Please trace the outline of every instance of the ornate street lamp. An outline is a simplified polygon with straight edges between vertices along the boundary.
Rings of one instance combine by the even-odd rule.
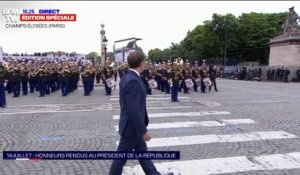
[[[106,60],[107,56],[107,43],[108,41],[105,35],[103,41],[104,55],[104,62]],[[104,64],[104,63],[103,62],[103,64]]]

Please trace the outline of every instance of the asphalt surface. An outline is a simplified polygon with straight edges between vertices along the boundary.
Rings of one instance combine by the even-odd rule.
[[[256,123],[205,127],[201,126],[195,127],[186,127],[150,129],[153,139],[160,138],[178,137],[200,135],[228,135],[262,131],[282,131],[297,136],[296,138],[243,141],[180,145],[176,146],[151,147],[149,150],[181,151],[181,161],[233,157],[240,156],[255,157],[263,155],[280,154],[285,154],[293,152],[300,152],[300,113],[300,83],[261,82],[217,79],[219,92],[200,93],[191,91],[187,94],[179,93],[180,103],[171,103],[169,95],[165,95],[159,91],[153,91],[153,96],[148,96],[147,105],[149,114],[160,113],[180,113],[179,116],[150,118],[150,123],[154,124],[195,121],[195,122],[218,121],[229,119],[251,119]],[[120,140],[115,128],[119,121],[112,117],[119,114],[118,89],[109,97],[105,95],[103,85],[95,88],[90,96],[84,96],[82,87],[66,97],[62,97],[60,91],[45,97],[38,97],[37,93],[17,98],[13,98],[7,93],[7,108],[0,110],[0,153],[2,158],[2,151],[111,151],[116,150],[116,141]],[[89,174],[107,175],[111,164],[111,160],[41,160],[37,161],[27,160],[4,160],[0,159],[0,174],[7,175],[21,175],[74,174],[78,175]],[[254,175],[258,174],[293,175],[300,175],[300,166],[295,168],[284,168],[226,173],[221,170],[218,174],[245,174]],[[205,113],[201,116],[180,116],[181,113],[196,112]],[[133,167],[139,163],[131,160],[126,163],[126,168]],[[230,114],[213,115],[211,111],[226,111]],[[193,174],[199,174],[197,168]],[[157,163],[166,161],[153,161]]]

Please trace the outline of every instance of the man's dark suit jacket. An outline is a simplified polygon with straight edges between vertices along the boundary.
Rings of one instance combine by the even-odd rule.
[[[140,77],[133,71],[129,69],[128,73],[124,74],[120,82],[120,106],[121,110],[119,122],[119,134],[124,137],[136,138],[140,137],[147,132],[147,128],[149,121],[147,112],[146,107],[146,96],[147,94],[146,89]]]

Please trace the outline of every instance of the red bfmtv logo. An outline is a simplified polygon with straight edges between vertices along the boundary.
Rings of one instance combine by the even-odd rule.
[[[76,14],[20,14],[20,21],[41,22],[75,22],[76,20]]]

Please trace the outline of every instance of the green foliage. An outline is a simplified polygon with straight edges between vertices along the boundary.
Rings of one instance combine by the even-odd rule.
[[[106,55],[107,53],[107,57],[109,57],[109,59],[115,60],[115,57],[113,52],[107,52]]]
[[[96,61],[96,58],[100,55],[96,52],[91,52],[87,55],[87,59],[91,60],[95,59]]]
[[[152,61],[156,61],[161,59],[162,57],[163,52],[159,49],[157,48],[155,49],[153,49],[149,50],[148,55],[148,60]]]
[[[188,31],[186,37],[179,43],[171,43],[170,47],[163,50],[157,49],[159,48],[149,50],[148,55],[149,60],[156,61],[160,60],[163,61],[173,58],[181,57],[185,60],[187,59],[191,61],[205,59],[209,62],[214,63],[220,63],[220,58],[223,58],[224,52],[225,36],[227,36],[227,52],[226,54],[227,58],[237,58],[240,62],[245,61],[257,61],[263,64],[267,64],[269,55],[269,47],[268,43],[270,39],[282,33],[282,24],[284,23],[287,13],[274,13],[268,14],[251,12],[253,13],[245,13],[238,17],[231,14],[221,15],[217,14],[213,14],[211,20],[204,21],[203,25],[196,26],[192,31]]]
[[[93,65],[94,65],[97,60],[98,62],[99,56],[101,60],[101,58],[97,52],[91,52],[87,55],[87,59],[92,61]]]

